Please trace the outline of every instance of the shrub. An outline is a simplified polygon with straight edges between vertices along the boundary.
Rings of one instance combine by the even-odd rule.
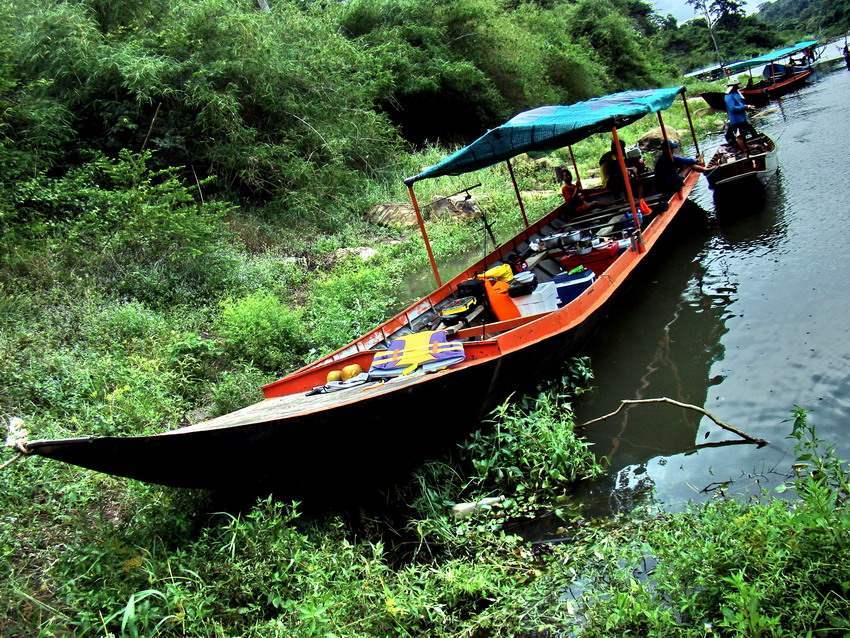
[[[237,300],[229,299],[222,303],[221,312],[217,322],[217,330],[223,341],[228,352],[233,359],[250,363],[263,370],[278,372],[291,369],[301,362],[305,349],[305,335],[301,320],[301,313],[285,306],[272,293],[258,292]]]
[[[213,417],[231,412],[255,403],[263,399],[261,386],[273,380],[271,376],[251,366],[247,366],[243,369],[223,372],[218,382],[212,388]]]
[[[573,428],[573,414],[569,406],[552,390],[542,393],[527,407],[506,401],[495,411],[492,429],[476,431],[463,446],[474,470],[474,481],[480,485],[510,495],[525,492],[533,494],[563,490],[578,481],[597,477],[604,471],[588,448],[588,444],[576,435]]]

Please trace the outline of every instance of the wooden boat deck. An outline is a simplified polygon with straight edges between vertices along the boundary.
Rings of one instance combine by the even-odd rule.
[[[170,431],[162,434],[180,434],[201,431],[207,431],[275,421],[298,415],[303,415],[341,406],[367,398],[372,398],[400,390],[422,381],[426,375],[420,370],[410,375],[379,381],[374,381],[329,393],[309,395],[303,393],[287,395],[266,399],[231,413],[195,424]],[[446,369],[427,375],[429,379],[450,371]]]
[[[511,249],[523,251],[533,239],[574,226],[592,225],[599,217],[606,218],[623,212],[628,205],[622,200],[612,200],[608,193],[599,193],[598,200],[609,202],[608,206],[565,221],[559,218],[563,207],[556,208],[531,227],[535,232],[525,232],[502,245],[485,258],[447,283],[435,294],[418,302],[356,342],[265,387],[268,399],[226,415],[174,430],[170,434],[212,430],[275,421],[340,407],[366,399],[382,396],[499,356],[531,340],[545,338],[583,319],[583,315],[594,310],[595,304],[582,303],[579,299],[557,310],[463,328],[451,337],[463,342],[467,360],[450,368],[426,374],[420,370],[408,376],[378,381],[328,393],[307,395],[308,390],[323,384],[328,371],[355,362],[367,371],[375,353],[380,351],[393,334],[404,328],[417,327],[417,319],[423,316],[442,300],[450,296],[458,282],[496,262]],[[669,199],[668,206],[680,206],[698,177],[695,172],[687,172],[684,193],[676,193]],[[606,273],[591,287],[601,291],[602,300],[616,288],[615,279]],[[645,238],[651,239],[662,232],[668,221],[653,217],[643,230]],[[555,315],[559,316],[557,324],[537,328],[542,320]],[[533,266],[541,280],[548,279],[539,262]],[[607,270],[613,270],[613,266],[633,251],[625,250]],[[398,325],[398,317],[409,319],[406,324]],[[658,196],[648,196],[649,201],[659,202]],[[537,254],[545,261],[546,251]],[[413,315],[417,308],[421,314]],[[518,333],[514,339],[510,333]]]

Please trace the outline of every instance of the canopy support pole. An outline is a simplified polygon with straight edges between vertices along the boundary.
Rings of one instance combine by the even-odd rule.
[[[417,220],[421,234],[423,238],[427,253],[436,283],[438,287],[442,287],[442,282],[426,230],[424,222],[420,210],[419,205],[414,192],[413,185],[411,183],[407,186],[409,195]]]
[[[625,162],[623,151],[621,147],[617,129],[615,126],[611,130],[617,158],[623,179],[625,188],[637,234],[637,252],[643,252],[643,243],[640,236],[641,230],[641,226],[637,211],[637,207],[635,202],[628,171]]]
[[[580,191],[582,187],[581,184],[581,180],[576,160],[574,154],[573,150],[572,145],[568,145],[568,148],[576,176],[576,186]]]
[[[694,126],[687,101],[686,93],[685,95],[684,91],[681,95],[691,134],[697,157],[700,157],[701,155]]]
[[[657,111],[657,115],[663,138],[665,153],[672,162],[673,158],[672,150],[669,145],[669,141],[668,137],[662,116],[661,111]]]
[[[523,201],[521,195],[510,160],[509,158],[506,162],[515,193],[526,229],[529,225],[529,222],[526,213]]]

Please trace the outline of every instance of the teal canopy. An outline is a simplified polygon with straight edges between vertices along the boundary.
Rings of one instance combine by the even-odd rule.
[[[446,175],[458,175],[490,166],[525,152],[536,151],[551,151],[577,142],[593,134],[609,130],[614,126],[625,126],[648,114],[669,108],[677,95],[683,92],[684,87],[627,91],[565,106],[558,105],[541,107],[521,113],[502,125],[487,132],[471,144],[451,154],[438,163],[405,180],[406,185],[410,185],[419,180]]]
[[[731,72],[737,72],[742,71],[788,57],[805,49],[814,46],[818,44],[818,40],[810,40],[797,43],[795,45],[776,50],[748,60],[734,63],[727,65],[726,69]]]

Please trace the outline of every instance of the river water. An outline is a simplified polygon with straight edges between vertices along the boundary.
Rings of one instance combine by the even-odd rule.
[[[665,396],[705,407],[720,418],[770,442],[765,448],[743,445],[694,449],[699,444],[735,438],[698,414],[671,406],[637,406],[585,431],[596,452],[610,459],[609,476],[584,490],[583,499],[603,512],[627,507],[637,495],[654,488],[654,496],[665,508],[678,509],[687,501],[707,499],[718,484],[728,482],[727,492],[748,495],[778,484],[794,458],[789,419],[794,404],[807,408],[821,438],[833,444],[844,458],[850,458],[850,254],[850,238],[843,236],[850,220],[850,182],[846,170],[850,140],[850,72],[840,69],[822,74],[808,86],[772,105],[772,112],[755,122],[779,144],[779,169],[760,200],[734,202],[716,214],[712,195],[703,179],[691,199],[705,211],[705,223],[677,236],[627,302],[608,320],[585,353],[591,357],[596,389],[576,404],[578,422],[613,411],[621,399]]]

